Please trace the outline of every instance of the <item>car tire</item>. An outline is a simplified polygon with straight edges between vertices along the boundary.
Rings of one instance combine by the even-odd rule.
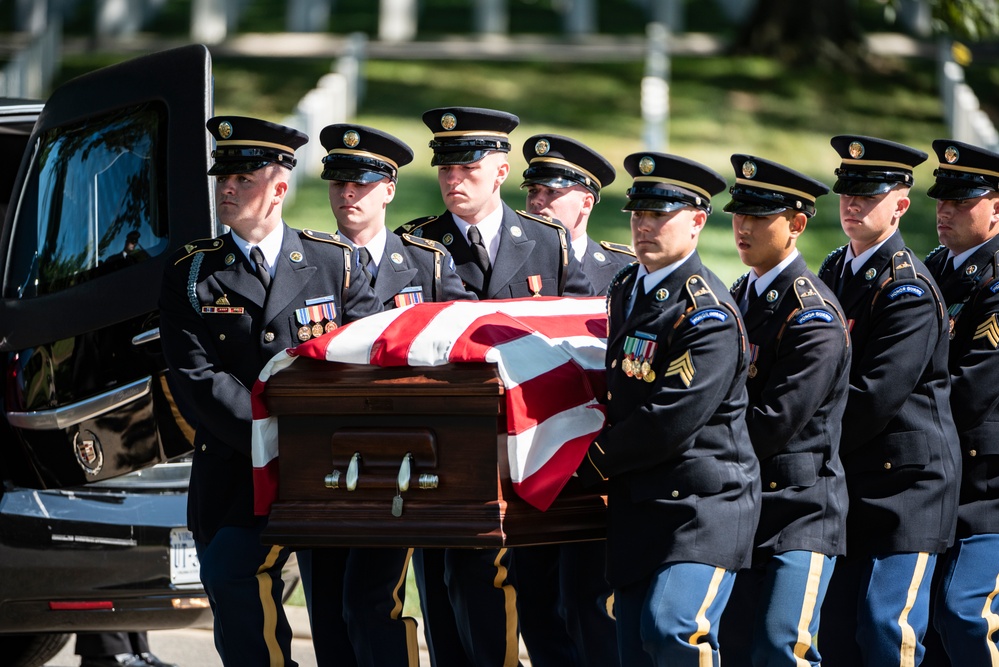
[[[3,656],[3,664],[9,667],[40,667],[58,654],[69,640],[70,634],[18,634],[6,635],[0,634],[0,656]]]

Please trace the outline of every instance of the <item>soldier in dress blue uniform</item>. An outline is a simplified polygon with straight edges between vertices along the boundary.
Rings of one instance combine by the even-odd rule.
[[[613,591],[605,579],[606,551],[602,540],[515,548],[513,556],[518,595],[517,599],[521,633],[534,667],[585,665],[611,667],[619,661],[613,612]],[[571,138],[553,134],[541,134],[530,137],[522,148],[528,165],[521,188],[527,188],[526,207],[529,213],[557,220],[567,227],[572,238],[572,251],[597,294],[603,296],[616,273],[635,259],[634,251],[627,245],[593,241],[587,234],[587,223],[594,206],[599,201],[601,189],[612,182],[616,175],[614,167],[593,149]]]
[[[509,175],[509,134],[519,123],[519,117],[502,111],[468,107],[451,107],[428,110],[422,120],[434,134],[432,166],[437,167],[440,190],[447,213],[410,222],[397,231],[442,242],[450,251],[463,282],[480,300],[540,296],[591,296],[593,291],[570,249],[568,233],[560,223],[512,209],[501,200],[500,187]],[[514,585],[509,573],[510,555],[507,549],[447,549],[444,566],[449,598],[465,655],[477,666],[518,664],[519,647]],[[417,574],[424,580],[423,603],[435,664],[449,667],[461,658],[445,659],[440,653],[458,654],[434,626],[447,624],[446,611],[440,603],[439,588],[434,588],[440,561],[440,550],[422,550],[423,565],[417,560]]]
[[[843,421],[840,451],[848,483],[847,557],[838,560],[823,609],[820,633],[824,665],[833,666],[919,664],[923,653],[922,641],[928,622],[931,579],[937,556],[952,544],[956,524],[959,469],[957,438],[949,403],[948,332],[946,313],[935,281],[903,240],[898,224],[908,208],[913,168],[928,157],[924,152],[886,140],[861,136],[839,135],[830,142],[842,159],[833,190],[840,195],[840,223],[851,242],[830,254],[817,275],[837,293],[851,332],[852,354],[849,395]]]
[[[747,427],[762,470],[762,513],[755,537],[752,567],[739,572],[722,620],[720,642],[726,665],[819,665],[822,660],[813,641],[818,629],[821,607],[837,556],[845,554],[847,497],[846,479],[839,456],[839,439],[849,385],[850,356],[849,333],[835,294],[808,269],[795,244],[815,211],[815,200],[830,191],[824,184],[779,164],[759,157],[737,154],[730,157],[737,178],[725,211],[733,214],[733,229],[740,258],[751,270],[737,281],[731,291],[743,313],[749,344]]]
[[[253,118],[226,116],[209,119],[207,126],[216,141],[215,163],[208,173],[214,177],[218,220],[232,231],[217,238],[194,241],[180,248],[166,268],[160,304],[163,351],[180,390],[195,413],[197,424],[189,497],[188,517],[201,565],[201,577],[214,613],[216,647],[225,666],[295,665],[290,655],[291,631],[282,607],[281,569],[288,557],[287,547],[262,545],[259,538],[267,519],[254,516],[251,456],[251,389],[265,363],[280,351],[353,320],[383,310],[368,284],[353,277],[351,247],[332,234],[289,229],[281,217],[295,150],[307,141],[307,136],[294,129]]]
[[[464,289],[447,248],[432,240],[388,233],[385,222],[387,207],[394,197],[399,168],[413,161],[413,151],[402,141],[377,129],[355,124],[336,124],[324,127],[319,138],[327,152],[321,177],[329,182],[329,199],[341,239],[351,245],[356,260],[354,277],[368,281],[386,310],[422,302],[476,298]],[[343,665],[352,663],[371,666],[419,664],[415,619],[401,616],[407,570],[413,550],[381,548],[331,548],[297,552],[309,606],[317,662],[322,665]]]
[[[652,152],[629,155],[623,164],[635,182],[628,192],[633,245],[639,262],[619,272],[608,292],[609,329],[607,347],[607,424],[591,445],[576,473],[585,485],[608,481],[607,578],[614,587],[620,663],[629,667],[719,664],[718,625],[738,569],[748,566],[760,510],[760,470],[745,423],[747,352],[741,316],[726,287],[701,261],[695,247],[711,208],[711,197],[726,187],[722,177],[703,165],[680,157]]]
[[[929,255],[926,265],[939,283],[950,316],[950,342],[951,406],[960,441],[963,466],[955,545],[938,562],[936,598],[931,617],[947,655],[929,640],[924,665],[999,665],[996,630],[999,617],[999,458],[999,389],[995,388],[999,364],[999,162],[999,153],[949,139],[932,142],[939,164],[929,196],[937,200],[937,230],[942,246]]]

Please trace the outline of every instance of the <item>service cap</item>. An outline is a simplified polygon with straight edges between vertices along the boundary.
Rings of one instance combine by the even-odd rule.
[[[815,214],[815,202],[818,197],[829,193],[829,188],[820,182],[785,166],[766,159],[744,154],[733,154],[730,159],[736,176],[735,184],[728,190],[733,199],[722,209],[729,213],[763,217],[773,215],[788,209],[803,213],[810,218]]]
[[[342,181],[360,183],[372,183],[385,178],[396,181],[399,168],[411,162],[414,156],[413,152],[407,144],[392,135],[370,127],[354,124],[343,123],[326,126],[321,132],[320,141],[328,153],[322,160],[324,168],[321,177],[326,180]]]
[[[216,140],[216,148],[213,152],[215,163],[208,171],[209,175],[249,173],[274,162],[291,170],[296,165],[295,150],[309,141],[307,135],[295,129],[260,119],[237,116],[217,116],[207,120],[206,127]]]
[[[510,152],[509,133],[519,125],[519,119],[516,115],[501,111],[472,107],[447,107],[432,109],[422,115],[423,123],[435,134],[429,145],[434,153],[430,166],[471,164],[480,160],[489,152]]]
[[[528,163],[528,167],[523,174],[524,179],[521,188],[534,184],[559,189],[580,185],[592,192],[599,202],[600,189],[613,182],[616,175],[614,167],[604,158],[591,148],[571,138],[553,134],[539,134],[528,138],[523,147],[523,154]]]
[[[853,135],[839,135],[832,138],[830,142],[841,158],[841,166],[834,171],[837,179],[832,188],[836,194],[859,196],[872,196],[886,193],[899,184],[909,187],[914,186],[913,169],[927,159],[928,155],[924,152],[899,143],[877,138]]]
[[[633,186],[626,193],[629,199],[622,210],[627,211],[645,210],[669,212],[688,206],[696,207],[710,214],[711,210],[711,197],[725,189],[726,182],[718,173],[706,166],[685,158],[669,154],[650,152],[639,152],[627,156],[624,161],[625,170],[634,178]]]
[[[992,192],[999,191],[999,153],[965,143],[949,139],[938,139],[931,144],[940,161],[940,167],[934,171],[935,182],[928,191],[928,196],[935,199],[952,200],[960,200],[980,197]]]

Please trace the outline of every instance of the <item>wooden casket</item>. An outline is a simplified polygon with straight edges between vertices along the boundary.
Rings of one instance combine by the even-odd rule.
[[[303,358],[270,378],[263,396],[270,415],[278,417],[279,467],[279,497],[272,507],[264,542],[293,546],[503,547],[601,539],[605,537],[606,501],[600,494],[580,491],[573,478],[548,510],[543,513],[517,496],[511,483],[507,451],[504,387],[493,363],[464,363],[433,367],[382,367],[334,363]]]

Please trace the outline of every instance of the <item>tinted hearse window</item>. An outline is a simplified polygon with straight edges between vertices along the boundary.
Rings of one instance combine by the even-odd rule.
[[[17,206],[10,270],[6,284],[11,288],[7,298],[27,298],[56,292],[165,252],[168,243],[165,204],[166,182],[165,156],[161,154],[166,124],[166,110],[159,104],[149,103],[46,132],[35,147],[22,200],[10,203]]]

